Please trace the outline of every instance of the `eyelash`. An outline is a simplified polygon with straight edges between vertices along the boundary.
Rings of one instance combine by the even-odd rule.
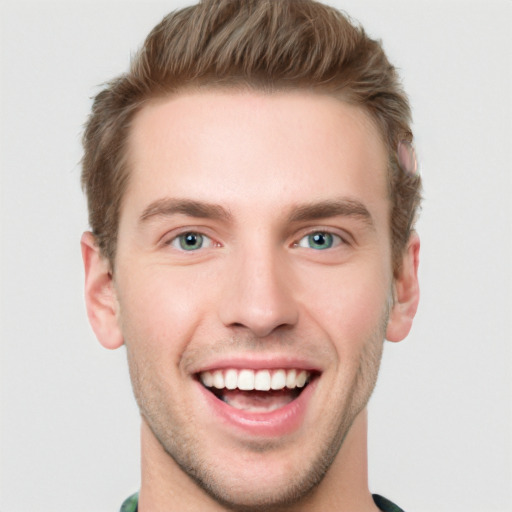
[[[177,250],[185,252],[194,252],[201,249],[212,247],[216,245],[212,238],[205,234],[199,231],[188,230],[177,235],[165,241],[164,243],[166,246],[170,246]],[[196,239],[200,239],[201,246],[196,248],[192,247],[185,247],[184,244],[187,237],[195,237]],[[207,243],[206,248],[204,245],[205,240]]]
[[[294,243],[292,247],[297,247],[320,250],[321,251],[335,248],[341,245],[347,245],[347,241],[341,236],[328,230],[318,230],[318,229],[305,234],[298,240],[300,241]],[[311,247],[310,243],[317,243],[321,245],[323,240],[331,241],[329,247],[322,248],[318,247]],[[319,241],[317,242],[312,237],[321,237]],[[307,245],[301,244],[305,240]]]
[[[301,236],[297,241],[292,244],[292,248],[301,248],[310,249],[318,251],[324,251],[329,249],[333,249],[341,245],[350,245],[345,238],[338,234],[332,232],[328,230],[316,229]],[[180,233],[165,241],[164,245],[172,247],[177,250],[183,252],[195,252],[201,249],[205,249],[213,247],[218,247],[221,245],[214,242],[212,238],[198,230],[188,230]],[[311,245],[316,243],[320,246],[326,242],[329,247],[312,247]],[[195,237],[190,240],[190,245],[186,246],[186,237]],[[198,247],[194,247],[194,239],[196,240]],[[317,241],[312,237],[320,237]]]

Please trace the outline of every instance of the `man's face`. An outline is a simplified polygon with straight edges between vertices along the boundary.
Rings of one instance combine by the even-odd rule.
[[[133,387],[148,432],[164,448],[169,464],[178,466],[221,502],[251,505],[288,502],[303,495],[316,485],[337,457],[340,446],[357,414],[364,408],[375,383],[393,290],[389,218],[390,206],[386,191],[386,151],[375,127],[362,111],[330,97],[296,92],[267,95],[260,93],[201,92],[187,93],[146,105],[134,120],[129,149],[130,181],[122,204],[114,279],[118,324],[126,345]]]

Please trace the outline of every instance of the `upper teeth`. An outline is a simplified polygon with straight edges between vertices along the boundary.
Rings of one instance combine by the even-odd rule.
[[[287,369],[270,370],[232,369],[225,370],[207,371],[200,373],[200,381],[207,387],[214,387],[218,389],[226,389],[230,390],[237,389],[245,391],[255,390],[262,391],[299,388],[304,387],[310,376],[310,372],[305,370]]]

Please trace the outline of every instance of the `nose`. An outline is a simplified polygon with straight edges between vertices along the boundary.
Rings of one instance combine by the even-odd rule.
[[[288,328],[297,323],[299,310],[293,295],[293,280],[290,269],[284,258],[269,251],[248,251],[237,256],[236,261],[232,261],[228,270],[230,276],[223,291],[219,306],[219,316],[224,325],[231,327],[244,328],[250,331],[255,336],[261,338],[269,335],[275,331]]]

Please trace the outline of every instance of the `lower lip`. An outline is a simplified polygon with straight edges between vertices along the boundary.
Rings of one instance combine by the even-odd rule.
[[[245,410],[239,410],[229,405],[217,397],[198,382],[198,385],[210,409],[216,417],[220,418],[223,423],[252,436],[267,437],[277,437],[290,434],[299,429],[303,422],[309,402],[316,386],[317,379],[314,380],[308,384],[298,397],[283,407],[269,412],[258,412],[256,413]]]

